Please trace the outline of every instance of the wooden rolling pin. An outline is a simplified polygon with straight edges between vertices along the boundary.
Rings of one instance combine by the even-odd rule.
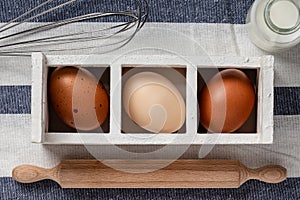
[[[106,165],[96,160],[64,160],[58,165],[51,169],[47,169],[29,165],[22,165],[13,169],[12,176],[16,181],[24,183],[30,183],[46,179],[50,179],[56,181],[62,188],[237,188],[249,179],[255,179],[269,183],[277,183],[286,179],[286,169],[277,165],[271,165],[256,169],[250,169],[246,167],[237,160],[178,160],[163,168],[147,173],[132,173],[127,171],[137,172],[137,170],[150,170],[160,166],[167,161],[161,160],[105,160]],[[116,167],[123,170],[116,170],[107,166],[107,165]]]

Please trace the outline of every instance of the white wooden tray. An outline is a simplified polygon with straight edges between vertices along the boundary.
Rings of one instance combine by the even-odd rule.
[[[32,121],[32,142],[48,144],[70,144],[103,145],[111,144],[118,145],[161,145],[172,144],[176,145],[197,144],[249,144],[272,143],[273,137],[273,81],[274,77],[273,66],[274,61],[273,56],[253,57],[248,58],[242,57],[219,56],[207,57],[184,57],[156,55],[130,56],[115,57],[103,55],[45,55],[41,53],[32,53],[32,107],[31,111]],[[140,133],[127,132],[125,133],[121,132],[122,114],[122,88],[121,84],[122,74],[122,69],[126,66],[133,66],[138,67],[142,65],[144,67],[161,69],[165,69],[171,66],[184,69],[186,80],[185,92],[186,110],[186,121],[183,129],[180,133],[164,134]],[[106,133],[92,132],[86,133],[63,131],[51,131],[51,124],[49,124],[49,108],[47,100],[47,80],[49,68],[60,66],[73,66],[103,68],[109,67],[109,79],[110,111],[108,125],[108,130]],[[228,134],[210,133],[198,133],[199,127],[197,95],[199,74],[198,71],[205,73],[208,68],[215,69],[217,68],[236,68],[244,70],[249,69],[254,72],[257,97],[257,103],[251,120],[255,127],[254,131],[248,132],[240,132]]]

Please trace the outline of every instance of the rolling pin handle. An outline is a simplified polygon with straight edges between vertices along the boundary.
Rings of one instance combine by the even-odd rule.
[[[268,183],[277,183],[281,182],[285,180],[287,176],[287,171],[284,167],[277,165],[268,165],[260,168],[254,169],[249,170],[249,178],[251,179],[255,179]]]
[[[31,183],[39,181],[46,179],[51,179],[56,181],[57,179],[57,168],[47,169],[35,166],[29,165],[22,165],[15,167],[12,172],[12,177],[17,181],[23,183]]]

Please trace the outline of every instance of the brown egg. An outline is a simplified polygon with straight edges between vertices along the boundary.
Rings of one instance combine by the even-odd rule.
[[[95,76],[86,69],[74,67],[60,67],[55,69],[51,75],[49,85],[49,98],[55,112],[58,116],[66,125],[79,130],[92,130],[97,128],[104,122],[108,115],[109,101],[107,93],[102,84],[97,80]]]
[[[227,69],[220,72],[213,77],[202,90],[200,94],[199,100],[200,112],[200,121],[203,126],[208,130],[212,132],[219,132],[228,133],[233,132],[240,128],[247,120],[251,113],[255,103],[255,93],[254,88],[251,82],[245,73],[239,70],[235,69]]]

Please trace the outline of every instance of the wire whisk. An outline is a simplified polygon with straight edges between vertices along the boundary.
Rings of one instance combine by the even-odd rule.
[[[128,10],[101,12],[98,11],[58,20],[54,22],[40,23],[36,23],[39,17],[48,15],[58,10],[80,1],[81,0],[69,0],[54,6],[53,5],[58,0],[46,0],[46,1],[30,9],[21,15],[0,26],[0,56],[29,56],[33,52],[54,52],[80,50],[94,48],[104,48],[103,52],[112,51],[122,47],[128,43],[143,26],[147,19],[149,9],[148,0],[133,0],[132,8]],[[85,29],[85,25],[78,26],[80,23],[89,21],[92,27],[94,25],[96,29]],[[118,19],[122,22],[109,23],[105,23],[106,18]],[[102,23],[91,23],[98,20],[104,22]],[[77,26],[72,26],[75,22]]]

